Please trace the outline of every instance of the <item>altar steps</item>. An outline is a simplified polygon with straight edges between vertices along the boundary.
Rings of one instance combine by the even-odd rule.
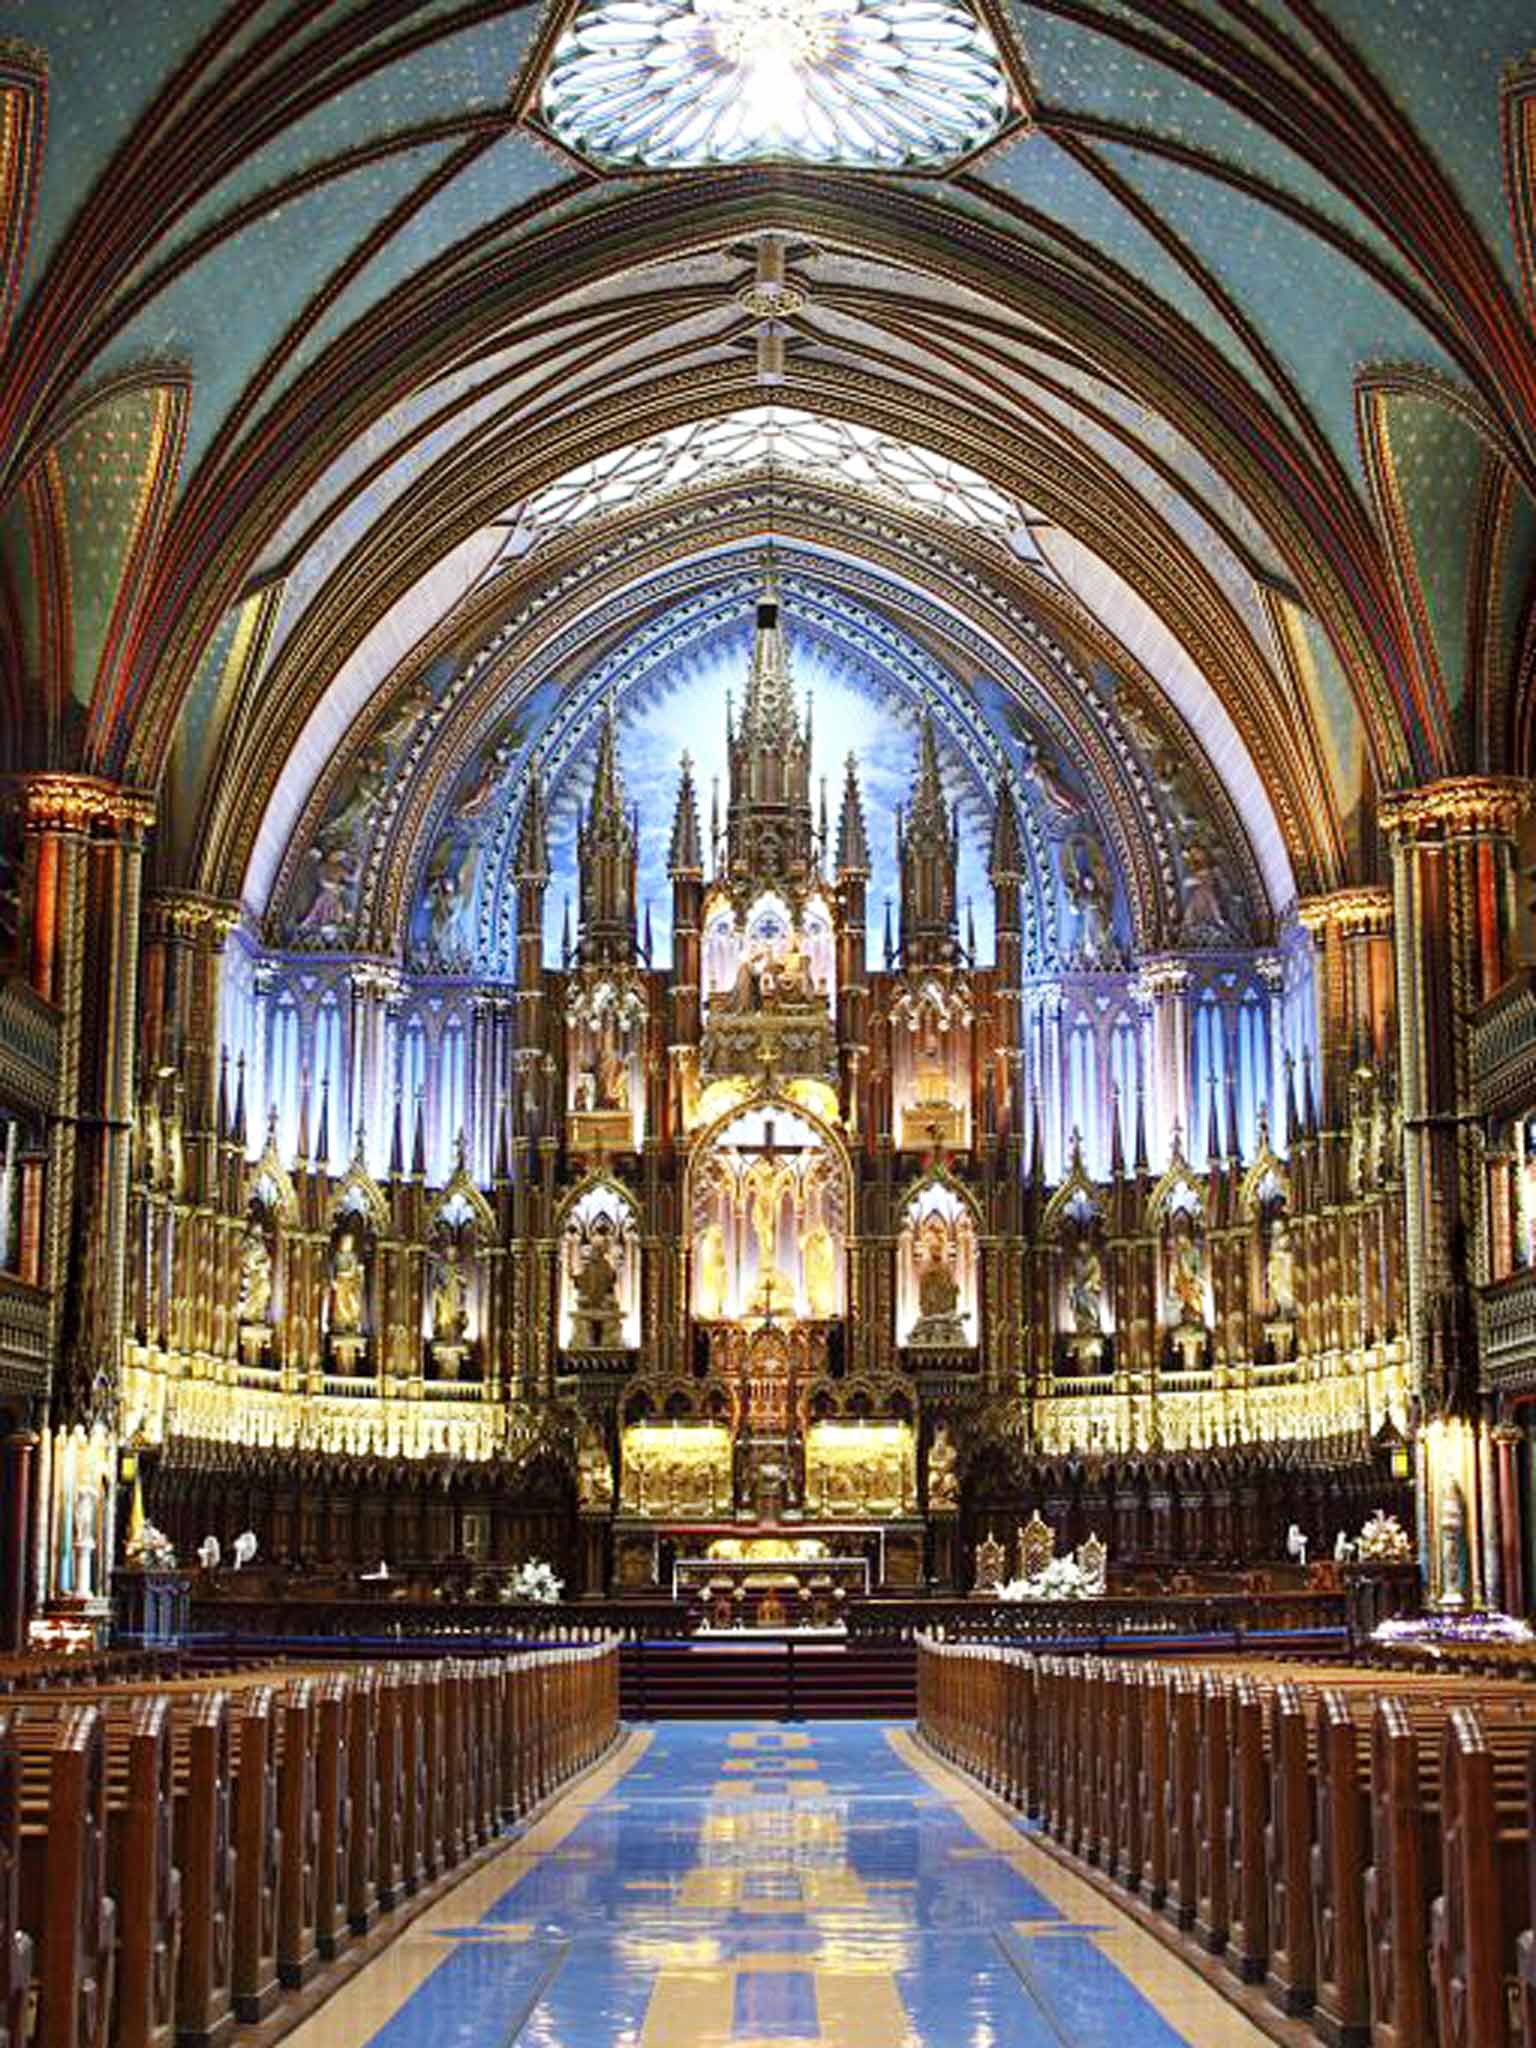
[[[625,1643],[621,1655],[621,1711],[627,1722],[664,1719],[912,1719],[916,1710],[916,1652],[912,1643],[846,1643],[772,1638],[762,1640]]]

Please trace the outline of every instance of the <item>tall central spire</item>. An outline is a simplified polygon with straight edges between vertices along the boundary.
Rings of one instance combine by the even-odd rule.
[[[727,868],[733,885],[765,882],[807,886],[816,875],[816,848],[810,789],[811,726],[808,703],[803,724],[796,707],[777,590],[770,580],[757,603],[753,649],[745,706],[738,723],[728,725],[730,792],[727,820]]]
[[[616,709],[610,698],[599,735],[595,775],[588,812],[577,833],[581,888],[581,919],[578,952],[584,964],[633,962],[637,947],[637,878],[638,834],[634,815],[627,809],[618,759]]]
[[[795,705],[788,657],[780,622],[780,610],[776,588],[770,579],[757,605],[753,654],[745,707],[737,737],[746,746],[779,751],[804,742]]]

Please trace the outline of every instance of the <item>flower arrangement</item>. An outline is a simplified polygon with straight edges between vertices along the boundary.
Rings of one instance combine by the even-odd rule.
[[[1413,1556],[1413,1543],[1397,1518],[1378,1509],[1366,1520],[1357,1539],[1356,1554],[1360,1561],[1378,1563],[1408,1562]]]
[[[556,1604],[561,1597],[563,1582],[548,1563],[542,1560],[533,1559],[521,1564],[511,1583],[511,1598],[537,1604]]]
[[[125,1544],[125,1557],[129,1563],[147,1570],[173,1570],[177,1562],[174,1548],[168,1537],[151,1522],[144,1521],[128,1538]]]
[[[1055,1557],[1032,1577],[1014,1579],[999,1587],[995,1597],[1008,1602],[1074,1600],[1089,1597],[1091,1589],[1087,1578],[1073,1556]]]

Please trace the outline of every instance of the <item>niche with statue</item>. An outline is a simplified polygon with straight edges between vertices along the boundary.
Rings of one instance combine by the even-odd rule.
[[[595,1181],[576,1195],[566,1210],[561,1239],[561,1344],[566,1352],[584,1353],[633,1351],[639,1344],[639,1251],[636,1214],[629,1198],[616,1184]]]
[[[968,1196],[947,1178],[934,1178],[919,1186],[906,1203],[898,1245],[897,1342],[908,1349],[933,1351],[975,1348],[978,1341],[978,1259],[976,1217]]]

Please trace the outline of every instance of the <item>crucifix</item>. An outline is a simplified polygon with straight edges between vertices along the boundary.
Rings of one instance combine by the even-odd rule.
[[[759,1294],[764,1325],[771,1326],[779,1311],[776,1248],[780,1184],[777,1169],[779,1162],[791,1160],[806,1149],[803,1145],[779,1145],[776,1136],[776,1121],[772,1115],[764,1115],[762,1139],[741,1144],[738,1151],[762,1163],[766,1171],[748,1176],[758,1182],[753,1201],[753,1223],[758,1245]]]

